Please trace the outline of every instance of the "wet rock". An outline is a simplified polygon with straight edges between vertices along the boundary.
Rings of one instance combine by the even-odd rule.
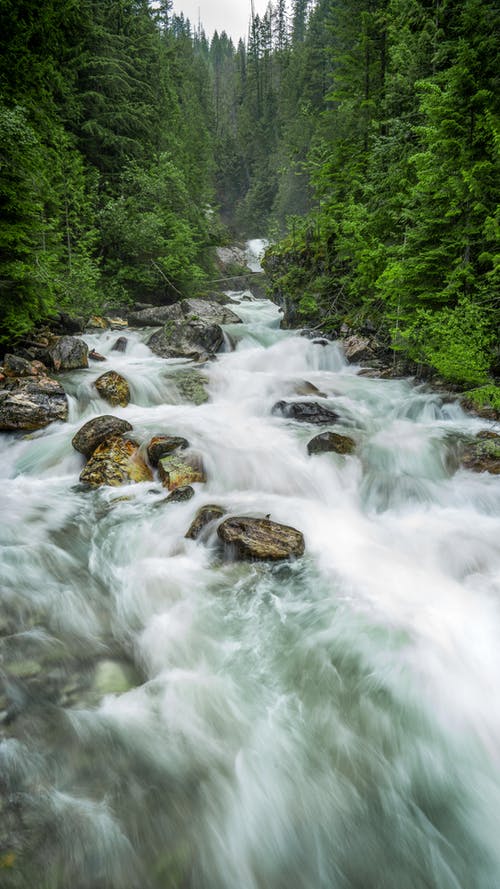
[[[97,447],[110,438],[118,436],[132,430],[131,424],[125,420],[109,415],[102,415],[88,421],[76,434],[72,440],[72,446],[79,452],[88,458],[90,457]]]
[[[3,360],[2,370],[4,375],[8,377],[22,377],[46,375],[47,369],[43,363],[35,360],[31,361],[16,355],[6,354]]]
[[[152,335],[147,344],[153,352],[165,358],[173,358],[178,357],[196,360],[205,360],[210,357],[214,356],[223,343],[223,330],[218,324],[207,323],[200,320],[180,320],[167,322],[163,328]]]
[[[6,431],[27,430],[36,430],[44,427],[55,421],[66,421],[68,414],[68,404],[65,392],[61,385],[47,376],[42,374],[38,376],[9,377],[5,376],[0,382],[0,430]]]
[[[187,486],[197,482],[205,482],[206,478],[202,466],[197,465],[193,457],[189,459],[177,456],[168,456],[160,459],[158,465],[159,475],[163,485],[172,491],[177,488]]]
[[[128,321],[122,318],[116,317],[107,317],[104,319],[106,322],[108,327],[112,330],[123,330],[128,328]]]
[[[220,524],[217,532],[219,537],[223,542],[231,547],[231,552],[239,559],[253,559],[274,561],[303,555],[305,547],[304,540],[302,533],[291,527],[265,519],[236,517],[227,519]]]
[[[154,480],[151,471],[140,455],[138,446],[132,441],[116,436],[106,440],[95,449],[80,476],[80,481],[92,487],[98,487],[102,485],[118,486],[123,484],[136,483]]]
[[[97,352],[94,348],[89,353],[89,359],[96,361],[103,362],[107,360],[106,357]]]
[[[193,498],[195,494],[194,489],[189,485],[176,488],[162,503],[179,502],[186,502]]]
[[[341,454],[351,454],[355,450],[356,444],[352,438],[331,432],[326,432],[318,435],[308,443],[307,448],[309,454],[315,454],[327,452],[335,452]]]
[[[189,443],[184,437],[165,435],[157,435],[151,439],[147,446],[147,453],[150,464],[156,467],[160,459],[172,453],[177,450],[185,449],[189,447]]]
[[[146,308],[140,308],[139,310],[131,312],[128,316],[128,322],[130,326],[140,328],[162,326],[168,321],[177,320],[184,317],[182,312],[179,308],[173,309],[180,304],[176,304],[165,306],[153,306]]]
[[[221,518],[226,512],[223,508],[217,505],[205,505],[199,509],[185,536],[186,538],[196,540],[200,535],[206,526],[216,520]]]
[[[93,315],[89,319],[86,325],[86,329],[104,330],[108,329],[109,325],[106,319],[100,316]]]
[[[327,397],[326,394],[321,391],[313,384],[308,381],[301,381],[295,384],[293,389],[294,393],[300,396],[314,396],[323,398]]]
[[[272,414],[297,421],[315,424],[324,424],[336,422],[339,418],[337,413],[331,409],[316,402],[293,402],[279,401],[272,407]]]
[[[209,396],[206,387],[208,381],[205,377],[191,369],[187,371],[180,371],[174,374],[173,378],[181,396],[187,401],[191,402],[196,405],[203,404],[209,400]]]
[[[487,472],[493,474],[500,474],[500,435],[491,431],[484,431],[479,433],[475,440],[467,444],[461,458],[461,462],[462,466],[476,472]]]
[[[241,318],[224,304],[219,301],[200,298],[192,298],[179,301],[171,305],[155,307],[131,314],[129,318],[130,324],[138,327],[163,325],[170,321],[180,321],[184,320],[200,321],[206,324],[218,324],[241,323]]]
[[[127,338],[122,336],[117,339],[113,345],[111,351],[116,351],[121,353],[125,353],[127,346],[128,342]]]
[[[48,350],[48,356],[50,364],[56,371],[64,371],[88,367],[88,346],[84,341],[76,337],[70,336],[61,336]]]
[[[94,384],[101,397],[113,406],[127,406],[130,400],[130,390],[127,382],[121,375],[114,371],[110,371],[102,375],[96,380]]]
[[[85,324],[84,319],[76,316],[72,316],[65,312],[60,312],[58,316],[53,320],[51,320],[51,328],[61,335],[76,335],[84,333]]]

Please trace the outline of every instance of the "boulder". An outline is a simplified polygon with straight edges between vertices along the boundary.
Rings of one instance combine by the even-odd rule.
[[[76,337],[70,336],[61,336],[48,350],[48,356],[51,366],[57,371],[64,371],[88,367],[88,346],[84,341]]]
[[[109,371],[99,377],[94,384],[100,396],[113,406],[127,406],[130,400],[130,390],[127,382],[121,375],[114,371]]]
[[[43,374],[29,376],[13,377],[4,375],[0,383],[0,430],[7,431],[28,430],[33,431],[44,427],[55,421],[66,421],[68,414],[68,404],[66,394],[60,383]]]
[[[491,431],[483,431],[477,435],[475,440],[467,444],[461,458],[461,462],[462,466],[476,472],[487,472],[493,474],[500,474],[500,435]]]
[[[89,353],[89,359],[96,361],[103,362],[107,360],[103,355],[99,353],[94,349],[92,349]]]
[[[324,424],[336,422],[339,418],[337,413],[331,409],[316,402],[293,402],[279,401],[272,407],[272,414],[281,416],[287,419],[315,424]]]
[[[105,320],[108,326],[112,330],[125,330],[128,326],[128,321],[119,317],[107,317],[103,320]]]
[[[86,325],[86,329],[95,330],[104,330],[109,328],[108,322],[104,317],[94,315],[89,318]]]
[[[154,480],[151,471],[140,455],[137,444],[127,439],[116,436],[106,440],[96,448],[80,475],[80,481],[92,487],[98,487],[102,485],[119,486],[123,484],[137,483]]]
[[[207,323],[227,324],[232,323],[242,323],[241,318],[225,305],[218,300],[199,298],[192,298],[178,301],[170,305],[153,307],[129,314],[129,324],[136,327],[157,326],[163,325],[170,321],[191,320],[197,320]]]
[[[355,450],[356,444],[352,438],[332,432],[325,432],[316,436],[308,443],[307,448],[309,454],[315,454],[327,452],[335,452],[341,454],[351,454]]]
[[[160,459],[172,453],[177,450],[185,449],[189,447],[189,442],[184,438],[176,436],[164,435],[157,435],[151,439],[147,446],[147,453],[150,464],[156,467]]]
[[[128,342],[127,338],[122,336],[118,338],[113,345],[111,351],[116,351],[122,353],[126,352]]]
[[[196,464],[193,458],[189,459],[177,456],[167,456],[160,459],[158,465],[159,475],[163,485],[171,491],[177,488],[187,486],[197,482],[205,482],[206,478],[202,467]]]
[[[355,363],[372,358],[374,354],[372,344],[369,338],[356,335],[350,335],[342,343],[346,359],[350,362]]]
[[[47,374],[47,369],[43,363],[39,361],[30,361],[24,358],[10,354],[6,354],[3,360],[3,364],[1,370],[6,377],[14,377],[43,376]]]
[[[186,538],[196,540],[200,535],[206,526],[216,520],[221,518],[225,514],[225,510],[221,506],[209,504],[204,506],[199,509],[186,534],[185,535]]]
[[[302,533],[291,527],[265,519],[237,517],[227,519],[220,524],[217,531],[219,538],[230,547],[231,554],[242,560],[253,559],[274,561],[303,555],[305,547],[304,540]]]
[[[88,458],[90,457],[97,447],[110,438],[119,436],[127,432],[132,430],[132,425],[125,420],[109,415],[102,415],[88,421],[76,434],[71,441],[74,448]]]
[[[218,324],[212,324],[197,320],[169,321],[161,330],[154,333],[148,341],[148,345],[154,353],[165,358],[185,358],[195,360],[205,360],[215,354],[223,343],[223,330]]]
[[[84,333],[85,323],[83,318],[75,316],[72,316],[65,312],[60,312],[56,318],[51,321],[51,328],[58,333],[62,335],[76,335]]]

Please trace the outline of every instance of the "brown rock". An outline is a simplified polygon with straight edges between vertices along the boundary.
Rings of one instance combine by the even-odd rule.
[[[217,505],[205,505],[199,509],[185,536],[186,538],[196,540],[207,525],[220,518],[225,514],[225,510],[221,507]]]
[[[302,533],[289,526],[279,524],[270,520],[244,517],[235,517],[227,519],[220,524],[217,532],[219,537],[225,544],[230,545],[232,554],[238,559],[244,560],[253,559],[274,561],[303,555],[305,547],[304,540]]]
[[[94,418],[85,423],[75,435],[72,440],[72,446],[80,453],[89,458],[98,446],[110,438],[119,436],[132,430],[131,424],[125,420],[109,415],[104,415]]]
[[[184,438],[176,436],[162,435],[157,435],[151,439],[147,446],[147,453],[150,464],[156,467],[161,458],[170,454],[177,450],[185,449],[189,447],[189,442]]]
[[[41,375],[20,377],[11,377],[7,376],[0,382],[0,430],[6,431],[27,430],[33,431],[42,428],[54,421],[66,421],[68,414],[68,404],[65,392],[61,385],[47,376]]]
[[[113,406],[127,406],[130,400],[130,390],[127,382],[121,375],[114,371],[109,371],[98,378],[94,384],[100,396]]]
[[[352,438],[332,432],[324,432],[315,437],[307,444],[308,454],[315,454],[327,452],[335,452],[341,454],[351,454],[355,450],[356,444]]]
[[[124,484],[136,483],[154,480],[151,471],[140,455],[138,446],[132,441],[116,436],[105,441],[96,448],[80,476],[80,481],[93,487],[98,487],[102,485],[118,486]]]
[[[104,356],[99,353],[94,349],[92,349],[89,353],[89,359],[96,361],[102,362],[107,360]]]
[[[466,468],[476,472],[487,472],[491,474],[500,474],[500,435],[491,431],[484,431],[479,433],[475,440],[467,444],[461,458],[461,464]]]

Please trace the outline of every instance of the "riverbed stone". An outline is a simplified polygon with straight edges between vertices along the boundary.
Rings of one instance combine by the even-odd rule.
[[[301,380],[296,383],[293,390],[296,395],[303,396],[314,396],[323,398],[327,397],[325,393],[318,389],[315,385],[310,382],[305,380]]]
[[[128,328],[128,321],[120,317],[107,317],[103,320],[105,320],[108,326],[112,330],[123,330]]]
[[[187,486],[197,482],[206,482],[205,474],[202,466],[196,464],[194,460],[178,456],[169,455],[160,459],[158,463],[159,476],[162,484],[171,491],[177,488]]]
[[[300,402],[287,402],[282,400],[276,403],[272,409],[272,414],[281,416],[287,419],[314,424],[323,424],[334,423],[339,419],[339,415],[331,409],[314,401]]]
[[[87,344],[82,340],[73,336],[61,336],[57,340],[48,350],[48,358],[51,366],[57,371],[66,371],[88,367],[88,356],[89,350]]]
[[[333,432],[325,432],[316,436],[308,442],[307,449],[309,454],[316,454],[328,452],[333,452],[345,455],[354,453],[356,445],[355,441],[348,436],[341,435]]]
[[[127,338],[121,335],[115,342],[112,347],[111,351],[116,351],[121,353],[125,353],[127,348],[128,342]]]
[[[197,405],[205,403],[209,400],[209,395],[206,387],[208,382],[206,377],[190,368],[187,370],[181,370],[175,373],[172,377],[178,389],[180,394],[185,400]]]
[[[185,438],[178,436],[160,434],[153,437],[149,442],[147,446],[147,451],[148,459],[152,466],[156,467],[160,459],[178,450],[182,450],[189,447],[189,443]]]
[[[94,330],[104,330],[109,328],[108,321],[104,317],[93,315],[88,320],[86,325],[86,329]]]
[[[156,354],[165,358],[185,358],[193,360],[205,360],[214,356],[221,346],[224,338],[222,329],[218,323],[208,323],[201,320],[185,319],[176,321],[170,321],[160,330],[152,334],[148,342],[149,348]]]
[[[121,375],[114,371],[109,371],[99,377],[94,384],[101,397],[113,406],[127,406],[130,400],[130,391],[128,383]]]
[[[264,519],[241,517],[231,517],[222,522],[219,526],[217,532],[220,539],[230,547],[229,553],[240,560],[255,560],[275,561],[303,555],[305,547],[303,534],[292,527],[280,524],[268,519]]]
[[[220,505],[207,504],[199,509],[188,530],[185,535],[186,538],[196,540],[201,534],[205,527],[214,521],[223,517],[226,511]]]
[[[173,490],[171,494],[167,497],[162,502],[166,503],[179,502],[187,502],[195,496],[195,491],[190,485],[186,485],[177,488]]]
[[[98,352],[94,349],[92,349],[89,353],[89,359],[95,361],[101,362],[105,362],[107,360],[105,356]]]
[[[137,444],[127,439],[116,436],[106,440],[96,448],[80,475],[80,481],[92,487],[98,487],[104,485],[116,486],[153,480],[152,472],[141,457]]]
[[[477,435],[475,440],[466,445],[461,458],[461,463],[463,467],[476,472],[487,472],[491,474],[500,474],[500,435],[492,431],[485,430]]]
[[[7,431],[27,430],[32,431],[43,428],[55,421],[66,421],[68,416],[68,403],[65,391],[58,381],[52,379],[44,374],[34,376],[12,377],[4,376],[0,383],[0,430]]]
[[[114,437],[121,435],[132,430],[132,426],[128,421],[109,415],[103,415],[90,420],[81,427],[72,439],[72,446],[79,452],[88,458],[92,455],[96,448],[108,439]]]

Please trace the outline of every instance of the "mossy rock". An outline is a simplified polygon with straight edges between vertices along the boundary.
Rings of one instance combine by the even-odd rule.
[[[101,397],[113,406],[120,406],[124,407],[128,405],[130,400],[130,390],[127,382],[121,375],[114,371],[110,371],[101,375],[95,382],[95,386]]]
[[[205,482],[206,478],[202,467],[195,465],[193,461],[177,456],[168,456],[160,459],[158,465],[159,475],[163,485],[172,491],[178,488],[191,485],[197,482]]]
[[[477,436],[475,440],[467,445],[461,459],[461,463],[463,467],[476,472],[487,472],[493,474],[500,474],[500,435],[491,431],[483,431]]]
[[[328,452],[333,452],[344,455],[352,454],[354,452],[356,445],[355,441],[350,437],[331,432],[325,432],[316,436],[308,443],[307,448],[309,454],[316,454]]]
[[[219,537],[226,545],[226,554],[239,560],[253,560],[276,561],[293,557],[299,557],[303,555],[305,547],[303,534],[292,527],[284,525],[265,519],[241,517],[234,517],[224,521],[219,525],[217,533]]]
[[[103,485],[116,486],[153,480],[152,472],[140,455],[138,446],[132,441],[116,436],[105,441],[96,448],[80,476],[80,481],[92,487],[98,487]]]

